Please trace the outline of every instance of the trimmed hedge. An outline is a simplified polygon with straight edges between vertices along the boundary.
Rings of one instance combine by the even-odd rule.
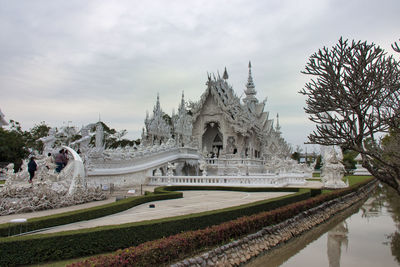
[[[89,220],[109,215],[120,212],[141,204],[152,201],[180,198],[184,197],[181,192],[169,192],[165,190],[160,190],[155,194],[149,194],[144,196],[132,197],[121,200],[120,201],[107,204],[90,208],[73,211],[58,214],[28,219],[27,221],[22,227],[26,232],[72,223],[80,221]],[[20,225],[16,224],[7,223],[0,225],[0,237],[7,237],[11,231],[20,228]]]
[[[245,215],[250,215],[258,213],[262,211],[267,211],[309,198],[312,195],[310,190],[302,189],[300,190],[296,189],[297,193],[277,198],[260,201],[240,206],[188,215],[118,225],[106,226],[80,230],[69,231],[51,234],[39,234],[30,236],[26,236],[5,238],[0,238],[0,265],[16,265],[37,263],[46,261],[80,257],[95,254],[112,251],[123,248],[138,245],[147,241],[153,240],[172,235],[185,231],[195,230],[204,228],[241,217]],[[156,189],[157,193],[165,192],[165,188]],[[154,194],[155,197],[163,194]],[[264,188],[264,192],[270,189]]]
[[[221,191],[227,191],[250,192],[298,192],[300,188],[296,188],[274,187],[241,187],[219,186],[164,186],[162,187],[158,187],[154,189],[155,194],[156,193],[161,193],[167,191],[171,191],[194,190],[205,190],[212,191],[210,190]]]
[[[165,265],[177,260],[191,255],[194,251],[228,242],[228,241],[256,231],[268,225],[276,224],[288,219],[299,213],[319,205],[330,199],[338,198],[356,191],[370,182],[370,180],[344,190],[333,191],[325,195],[320,195],[313,198],[294,203],[271,211],[263,212],[255,215],[242,217],[232,221],[227,222],[200,230],[181,233],[165,238],[147,242],[135,247],[130,247],[116,252],[112,254],[93,257],[89,259],[68,265],[72,267],[93,266],[154,266]]]

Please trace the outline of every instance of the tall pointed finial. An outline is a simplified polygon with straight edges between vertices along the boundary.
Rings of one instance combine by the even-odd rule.
[[[155,114],[156,111],[160,110],[160,106],[159,93],[157,93],[157,98],[156,105],[154,107],[153,111]]]
[[[179,114],[180,113],[184,110],[185,110],[185,104],[184,95],[184,91],[182,91],[182,94],[181,103],[178,109]]]
[[[223,79],[226,80],[229,78],[229,75],[228,75],[226,67],[225,68],[223,75]]]
[[[244,92],[246,96],[243,100],[249,107],[252,110],[254,110],[256,102],[257,103],[259,102],[255,96],[257,93],[255,89],[255,84],[254,86],[251,70],[251,61],[249,61],[248,68],[249,66],[248,81],[246,85],[246,90],[245,88]]]
[[[281,126],[280,128],[279,121],[279,113],[277,113],[277,118],[276,131],[280,132]]]
[[[255,89],[255,85],[254,85],[252,76],[251,67],[252,67],[251,65],[251,61],[249,61],[249,65],[248,66],[249,68],[248,81],[246,85],[247,90],[245,90],[246,95],[255,95],[256,93]]]
[[[99,118],[98,122],[101,122],[101,117],[99,112]]]

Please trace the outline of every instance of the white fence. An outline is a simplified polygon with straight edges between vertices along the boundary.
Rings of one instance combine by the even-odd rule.
[[[149,177],[149,185],[195,185],[202,186],[200,185],[217,186],[251,186],[274,187],[281,187],[291,185],[305,185],[306,181],[303,174],[298,174],[276,175],[270,174],[259,174],[261,175],[243,176],[173,176],[153,176]]]

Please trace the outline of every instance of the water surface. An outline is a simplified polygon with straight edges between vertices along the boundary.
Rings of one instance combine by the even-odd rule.
[[[385,186],[380,185],[372,195],[363,203],[358,204],[337,215],[328,222],[315,228],[314,229],[267,253],[256,258],[247,264],[246,267],[267,266],[282,266],[286,267],[293,266],[300,266],[315,267],[325,266],[336,267],[355,266],[370,267],[383,266],[387,267],[396,266],[400,266],[400,198],[394,190]]]

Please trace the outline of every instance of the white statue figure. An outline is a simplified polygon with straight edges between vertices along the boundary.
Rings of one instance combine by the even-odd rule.
[[[103,127],[101,123],[102,122],[98,122],[96,126],[96,136],[95,143],[96,149],[101,150],[103,149],[103,145],[104,133]]]
[[[330,188],[342,188],[347,187],[346,183],[342,181],[344,174],[345,170],[344,166],[340,161],[341,153],[337,153],[333,145],[328,147],[321,147],[322,161],[323,163],[321,177],[325,187]]]
[[[79,139],[75,141],[70,144],[71,146],[78,145],[81,152],[84,153],[88,151],[91,138],[93,134],[90,134],[90,128],[92,127],[92,123],[88,125],[83,127],[82,128],[80,131],[82,137]]]
[[[167,176],[174,176],[174,170],[176,169],[176,165],[174,163],[168,162],[167,172]]]
[[[16,174],[14,172],[14,165],[13,163],[9,163],[5,168],[6,170],[6,174],[5,172],[7,179],[5,183],[5,186],[7,186],[11,184],[15,181],[16,177]]]
[[[154,174],[154,176],[162,176],[162,173],[161,168],[157,168]]]
[[[372,174],[367,170],[367,169],[362,166],[362,160],[361,153],[360,155],[359,153],[355,159],[355,161],[358,163],[354,166],[356,166],[356,169],[355,169],[353,174],[356,175],[365,175],[367,176]]]
[[[50,128],[48,134],[48,136],[40,138],[39,140],[43,142],[44,145],[43,150],[43,155],[47,155],[48,153],[52,153],[54,149],[54,144],[56,140],[56,129],[54,128]]]
[[[8,122],[3,118],[5,117],[3,113],[2,113],[0,109],[0,127],[7,125],[8,125]]]
[[[207,176],[207,164],[205,160],[203,159],[201,159],[199,163],[199,168],[202,172],[202,176]]]

